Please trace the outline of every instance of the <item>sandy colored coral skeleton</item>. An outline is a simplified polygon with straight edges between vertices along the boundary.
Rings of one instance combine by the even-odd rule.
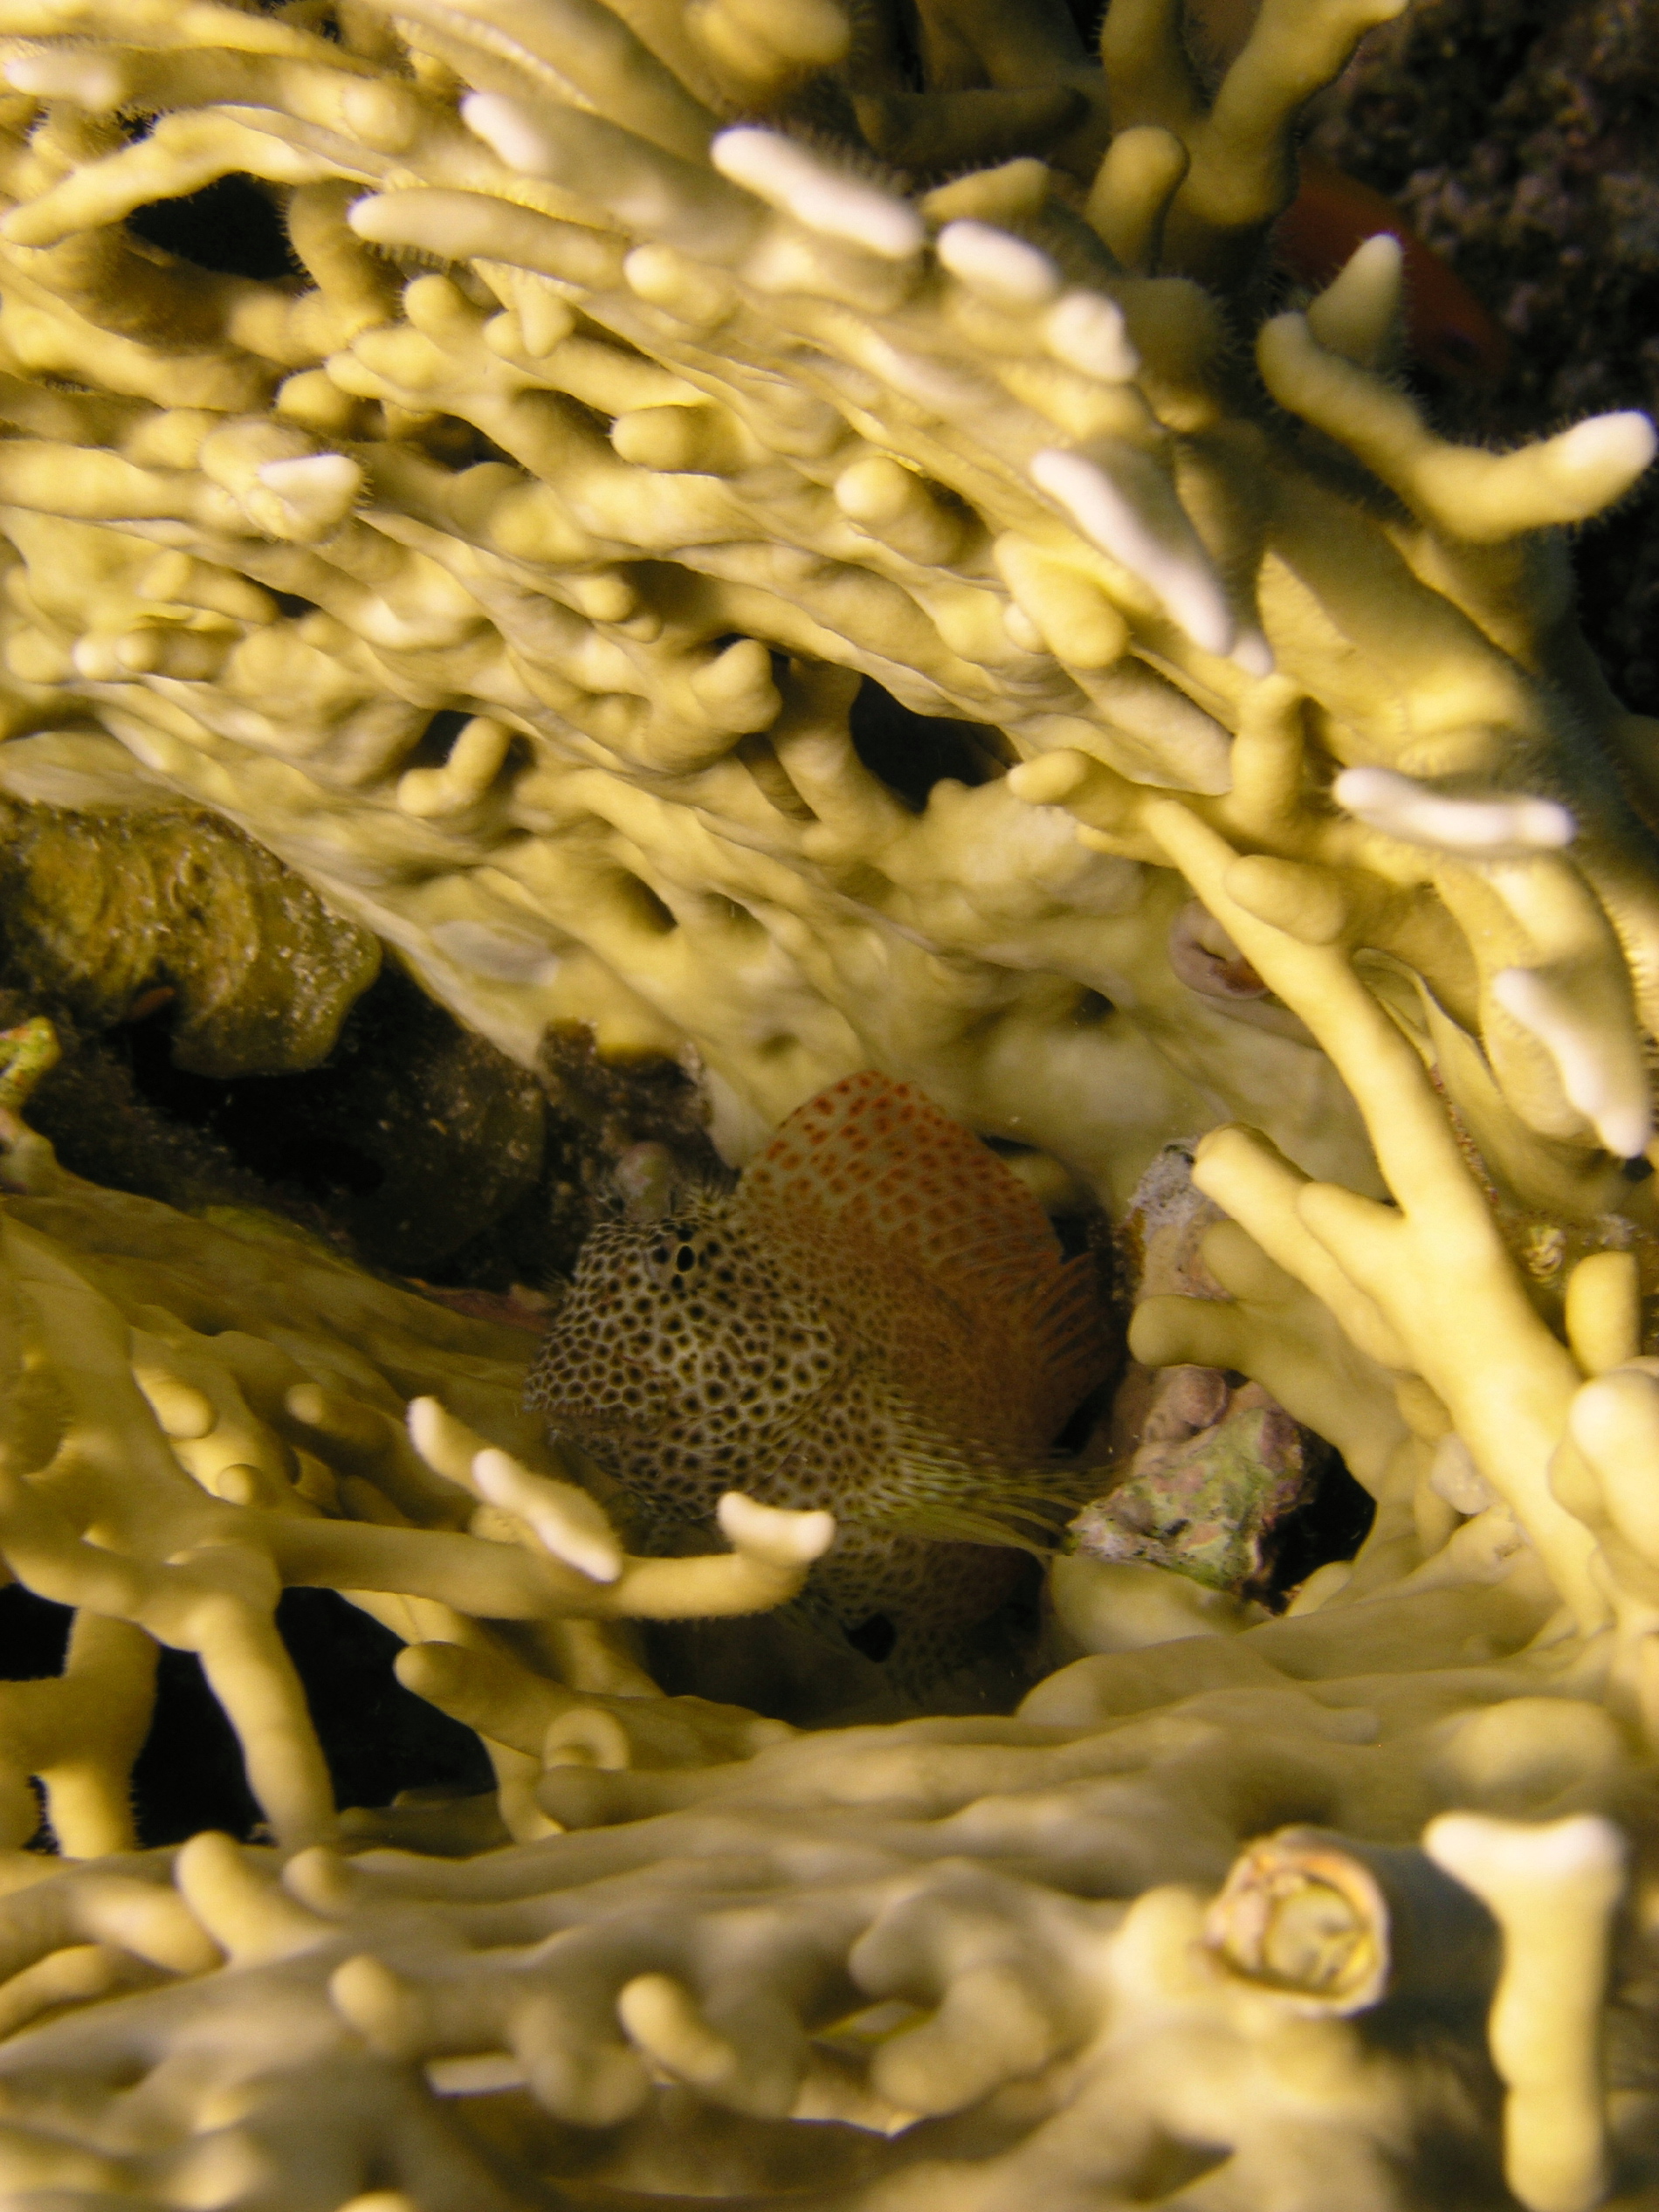
[[[1655,1234],[1649,1055],[1659,1019],[1659,851],[1641,808],[1656,729],[1620,710],[1576,634],[1564,533],[1621,498],[1654,455],[1645,417],[1607,415],[1501,454],[1443,441],[1400,377],[1401,256],[1377,238],[1315,299],[1275,298],[1266,239],[1294,186],[1296,116],[1400,0],[1267,0],[1207,86],[1173,0],[1111,0],[1096,57],[1050,0],[841,10],[834,0],[301,0],[268,12],[205,0],[0,0],[0,788],[14,801],[134,822],[205,806],[299,872],[332,911],[386,943],[458,1015],[529,1067],[552,1024],[588,1024],[602,1056],[678,1055],[733,1166],[824,1085],[874,1068],[1002,1146],[1046,1204],[1123,1209],[1161,1146],[1194,1138],[1209,1295],[1144,1277],[1130,1347],[1142,1367],[1232,1374],[1336,1449],[1377,1510],[1355,1557],[1326,1559],[1277,1616],[1143,1558],[1059,1558],[1049,1575],[1049,1671],[1015,1712],[802,1732],[741,1705],[661,1694],[616,1623],[761,1613],[789,1601],[836,1533],[828,1516],[724,1499],[725,1556],[626,1557],[597,1471],[522,1412],[527,1335],[451,1312],[255,1215],[198,1218],[72,1176],[20,1117],[51,1036],[16,1030],[0,1078],[0,1554],[11,1577],[75,1616],[62,1675],[0,1686],[0,2195],[20,2212],[203,2206],[243,2212],[485,2212],[556,2202],[802,2202],[823,2212],[1105,2212],[1639,2207],[1659,2193],[1651,1866],[1659,1823],[1659,1364],[1644,1355]],[[342,1590],[403,1640],[399,1679],[485,1740],[493,1797],[339,1813],[274,1606],[292,1584]],[[272,1840],[138,1850],[127,1795],[160,1644],[194,1652],[234,1726]],[[293,275],[215,272],[148,243],[155,210],[223,182],[284,233]]]

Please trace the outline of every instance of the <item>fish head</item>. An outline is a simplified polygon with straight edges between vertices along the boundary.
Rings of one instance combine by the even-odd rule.
[[[606,1438],[756,1434],[826,1383],[837,1366],[835,1336],[768,1252],[764,1239],[747,1233],[718,1204],[644,1221],[606,1223],[591,1232],[527,1389],[527,1404],[543,1412],[552,1426],[600,1446]]]

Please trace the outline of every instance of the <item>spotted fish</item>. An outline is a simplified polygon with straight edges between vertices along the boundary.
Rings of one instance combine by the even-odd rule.
[[[841,1531],[808,1596],[846,1631],[883,1619],[912,1648],[942,1642],[993,1609],[1011,1586],[1020,1546],[1041,1540],[1066,1511],[1049,1463],[1055,1437],[1111,1365],[1110,1329],[1092,1258],[1065,1259],[1042,1209],[1001,1160],[914,1088],[866,1072],[836,1084],[798,1110],[728,1194],[703,1196],[657,1220],[606,1223],[592,1231],[528,1386],[527,1402],[616,1477],[638,1506],[651,1548],[710,1521],[721,1492],[740,1488],[773,1506],[831,1509]]]

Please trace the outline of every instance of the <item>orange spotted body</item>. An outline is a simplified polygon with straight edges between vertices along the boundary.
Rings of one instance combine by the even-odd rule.
[[[1043,1527],[1042,1474],[1057,1432],[1109,1367],[1109,1331],[1091,1259],[1064,1260],[1042,1209],[992,1152],[914,1090],[870,1072],[837,1083],[795,1113],[727,1196],[711,1196],[661,1220],[604,1224],[591,1235],[530,1383],[527,1402],[625,1485],[655,1545],[709,1522],[721,1492],[739,1488],[771,1505],[830,1508],[840,1525],[836,1547],[814,1574],[812,1595],[846,1630],[881,1615],[913,1643],[967,1625],[995,1607],[1009,1585],[1020,1544]]]
[[[1414,355],[1440,374],[1458,382],[1491,382],[1503,376],[1510,348],[1504,329],[1387,197],[1332,165],[1303,153],[1298,196],[1278,221],[1274,235],[1275,257],[1290,273],[1313,289],[1322,289],[1334,279],[1357,248],[1372,236],[1387,233],[1399,241],[1403,256],[1407,343]]]

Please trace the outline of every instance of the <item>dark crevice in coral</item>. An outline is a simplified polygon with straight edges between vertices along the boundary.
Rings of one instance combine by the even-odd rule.
[[[64,1053],[59,1065],[45,1078],[29,1104],[28,1119],[53,1144],[63,1166],[94,1182],[192,1210],[216,1204],[266,1207],[321,1235],[329,1233],[327,1216],[315,1206],[286,1203],[207,1132],[163,1111],[140,1093],[133,1077],[130,1039],[120,1031],[85,1034],[59,1006],[34,996],[0,998],[0,1018],[8,1025],[42,1010],[52,1017]]]
[[[485,1789],[493,1784],[486,1754],[473,1733],[403,1688],[392,1671],[400,1640],[334,1592],[296,1588],[283,1594],[277,1621],[303,1685],[341,1807],[384,1805],[404,1789],[450,1785],[460,1791]],[[256,1832],[261,1817],[245,1781],[237,1740],[191,1654],[162,1650],[155,1720],[134,1775],[134,1804],[142,1843],[155,1846],[180,1841],[203,1829],[218,1829],[246,1839]]]
[[[1108,1413],[1119,1378],[1115,1373],[1080,1402],[1052,1440],[1051,1450],[1063,1456],[1079,1453]]]
[[[39,1597],[18,1583],[0,1588],[0,1647],[5,1653],[5,1678],[15,1681],[52,1678],[61,1671],[72,1616],[70,1609]]]
[[[1098,57],[1101,31],[1106,10],[1106,0],[1067,0],[1067,8],[1085,52],[1092,59]]]
[[[1325,1460],[1311,1499],[1280,1524],[1267,1595],[1269,1602],[1277,1605],[1321,1566],[1352,1559],[1369,1533],[1376,1516],[1375,1500],[1364,1490],[1336,1452],[1325,1448]]]
[[[43,1012],[56,1024],[64,1057],[34,1092],[28,1114],[68,1168],[93,1182],[191,1210],[223,1205],[273,1212],[372,1265],[453,1288],[506,1292],[516,1283],[544,1287],[568,1274],[596,1213],[615,1203],[611,1176],[617,1156],[637,1142],[665,1143],[687,1183],[718,1185],[725,1172],[705,1133],[697,1083],[671,1060],[643,1055],[616,1065],[600,1060],[589,1031],[574,1028],[549,1038],[542,1069],[531,1073],[460,1025],[400,969],[388,968],[348,1012],[334,1048],[318,1066],[284,1074],[204,1072],[180,1065],[179,1036],[186,990],[135,990],[125,968],[111,985],[99,966],[99,946],[81,934],[82,968],[28,976],[9,955],[5,882],[0,871],[0,1028]],[[169,951],[183,977],[196,959],[181,920]],[[438,758],[465,715],[436,716]]]
[[[278,1608],[278,1623],[303,1685],[341,1807],[382,1805],[405,1789],[437,1787],[463,1792],[492,1787],[489,1761],[474,1733],[402,1687],[392,1671],[400,1641],[334,1592],[296,1588],[285,1593]],[[141,1843],[150,1846],[175,1843],[207,1828],[248,1838],[261,1818],[245,1780],[243,1757],[233,1731],[191,1653],[164,1650],[159,1655],[155,1713],[134,1774],[133,1795]],[[10,1680],[54,1677],[61,1669],[72,1617],[71,1611],[16,1584],[0,1590],[0,1641]]]
[[[207,1828],[246,1840],[254,1834],[262,1816],[246,1782],[238,1740],[192,1654],[163,1649],[159,1656],[155,1714],[148,1737],[133,1771],[133,1804],[141,1844],[154,1846],[181,1842]]]
[[[266,189],[249,176],[229,174],[185,196],[151,203],[133,211],[127,218],[128,230],[151,245],[206,270],[270,282],[303,274],[291,249],[282,217]]]
[[[877,1614],[846,1632],[847,1642],[863,1656],[878,1664],[886,1660],[894,1648],[898,1632],[892,1622],[885,1615]]]
[[[850,710],[848,722],[855,751],[862,765],[914,811],[921,812],[933,787],[947,779],[975,787],[996,779],[1008,764],[1008,743],[1000,732],[968,720],[925,716],[905,706],[871,678],[864,678]]]
[[[485,463],[500,463],[516,466],[513,457],[472,424],[458,417],[440,414],[415,434],[414,441],[429,459],[457,474]]]
[[[664,935],[671,934],[678,926],[672,910],[649,883],[629,872],[618,870],[615,878],[619,898],[635,908],[636,919],[643,928]]]
[[[434,712],[422,731],[415,747],[403,760],[404,768],[443,767],[447,761],[457,738],[472,716],[464,709],[444,708]]]
[[[348,1014],[334,1052],[321,1066],[304,1074],[215,1081],[180,1069],[171,1053],[165,1011],[125,1031],[125,1056],[137,1095],[170,1120],[196,1129],[219,1147],[280,1204],[321,1206],[366,1258],[401,1271],[427,1273],[528,1193],[540,1170],[546,1113],[538,1085],[483,1040],[466,1034],[403,973],[389,968]]]

